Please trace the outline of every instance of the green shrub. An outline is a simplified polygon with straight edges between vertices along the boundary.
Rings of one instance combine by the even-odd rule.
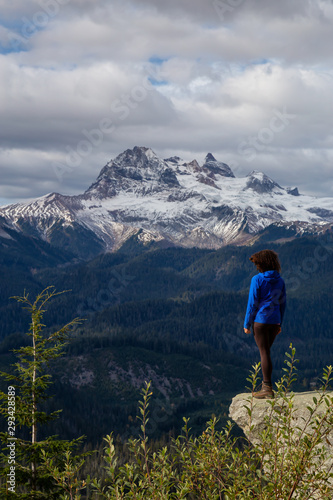
[[[47,391],[51,382],[47,371],[48,363],[62,354],[64,346],[68,340],[68,332],[79,320],[74,320],[55,333],[46,333],[42,320],[46,303],[58,293],[47,287],[32,303],[26,295],[17,299],[30,311],[32,321],[29,333],[30,343],[14,351],[18,359],[13,374],[1,373],[2,377],[9,382],[8,392],[0,392],[0,410],[7,422],[7,432],[0,433],[2,467],[0,473],[2,481],[0,485],[1,498],[77,500],[81,499],[188,500],[273,500],[333,500],[333,461],[332,446],[333,416],[333,397],[329,390],[333,369],[331,365],[324,369],[321,390],[306,409],[301,421],[295,425],[296,411],[291,387],[296,378],[295,348],[291,345],[291,352],[287,354],[281,379],[277,382],[275,399],[265,401],[267,411],[263,429],[257,439],[235,437],[230,420],[221,432],[216,429],[217,420],[214,416],[207,424],[205,431],[198,437],[192,437],[188,419],[184,418],[182,433],[168,445],[156,450],[148,440],[149,404],[152,395],[150,382],[146,382],[139,405],[140,435],[127,441],[125,455],[119,456],[112,433],[105,437],[104,468],[97,478],[82,477],[87,453],[74,455],[81,438],[69,442],[53,436],[38,441],[37,434],[39,427],[57,416],[59,412],[48,413],[43,410],[43,401],[48,398]],[[255,364],[247,380],[251,385],[247,405],[249,437],[253,428],[254,392],[261,364]],[[8,476],[10,472],[10,446],[15,441],[15,489],[9,487]],[[18,428],[26,429],[27,439],[14,438],[15,428],[13,421]],[[12,401],[15,397],[15,411]]]
[[[107,476],[106,480],[93,480],[92,485],[95,492],[93,498],[118,499],[207,499],[244,500],[251,499],[270,500],[309,499],[333,500],[332,449],[324,445],[333,429],[333,397],[328,391],[332,375],[332,366],[324,369],[322,389],[318,398],[313,398],[313,406],[307,407],[308,415],[301,426],[294,426],[294,396],[290,389],[296,378],[295,350],[291,345],[291,353],[286,353],[287,357],[283,375],[277,384],[276,399],[265,401],[269,408],[265,421],[265,428],[256,442],[252,443],[246,438],[240,439],[232,436],[233,425],[229,421],[224,431],[216,431],[216,417],[210,420],[205,431],[197,438],[190,435],[188,419],[184,418],[183,433],[167,448],[163,448],[157,452],[151,452],[145,429],[149,420],[148,410],[151,393],[150,382],[143,390],[140,405],[141,435],[138,439],[129,440],[128,445],[133,457],[121,467],[117,467],[117,458],[112,434],[106,437],[105,457]],[[256,385],[260,364],[256,364],[248,379],[253,391]],[[247,407],[250,431],[254,400],[253,395],[249,395]]]

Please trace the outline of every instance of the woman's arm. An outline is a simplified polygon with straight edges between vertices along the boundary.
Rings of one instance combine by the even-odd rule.
[[[257,312],[259,307],[259,290],[258,275],[252,278],[251,283],[248,300],[247,308],[244,323],[244,331],[249,330],[254,321]],[[244,333],[252,333],[250,331]]]

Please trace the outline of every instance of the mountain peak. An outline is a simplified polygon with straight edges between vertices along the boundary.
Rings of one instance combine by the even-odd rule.
[[[126,163],[127,166],[146,167],[150,161],[154,161],[154,160],[158,163],[162,162],[161,161],[156,154],[151,148],[135,146],[132,150],[128,149],[119,155],[115,158],[114,163],[122,163],[122,164]]]
[[[164,160],[164,161],[172,164],[177,165],[183,162],[183,160],[178,156],[173,156],[171,157]]]
[[[216,162],[216,160],[214,156],[210,153],[208,153],[205,158],[205,163],[206,163],[211,161]]]
[[[179,246],[195,246],[203,248],[216,248],[235,242],[244,243],[270,225],[288,230],[293,227],[292,234],[319,234],[333,223],[333,200],[303,196],[296,200],[298,189],[284,189],[262,172],[254,170],[248,176],[236,179],[229,166],[216,160],[212,154],[208,152],[203,165],[194,160],[188,163],[175,156],[162,160],[150,148],[136,146],[132,149],[128,149],[107,163],[92,186],[83,195],[69,196],[52,193],[29,203],[4,207],[0,211],[0,222],[15,230],[44,239],[56,246],[64,245],[77,255],[86,257],[105,250],[117,250],[129,238],[140,230],[152,232],[169,244]]]
[[[230,167],[226,164],[222,162],[217,161],[214,156],[210,153],[209,152],[206,156],[204,164],[202,168],[205,169],[209,170],[212,174],[217,174],[224,177],[230,177],[234,178],[235,177]]]
[[[289,194],[295,196],[300,196],[300,195],[299,191],[297,187],[287,187],[286,189],[288,193]]]
[[[139,194],[139,192],[144,193],[155,191],[160,191],[167,187],[180,186],[175,174],[165,161],[160,159],[151,148],[135,146],[133,149],[128,149],[109,162],[101,171],[96,181],[84,194],[89,197],[94,196],[101,198],[111,198],[115,196],[121,191],[133,192]]]
[[[246,176],[248,179],[244,190],[251,189],[259,194],[272,192],[273,190],[278,189],[282,190],[281,186],[262,172],[256,170],[255,169]]]

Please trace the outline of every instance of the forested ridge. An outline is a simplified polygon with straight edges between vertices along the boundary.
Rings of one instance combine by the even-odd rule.
[[[26,290],[33,296],[48,285],[53,285],[58,290],[69,290],[53,301],[45,315],[45,323],[52,329],[78,316],[84,319],[66,349],[66,356],[54,365],[54,398],[51,406],[64,408],[62,418],[54,424],[54,430],[68,436],[84,434],[95,443],[112,427],[120,436],[131,433],[139,391],[145,379],[153,378],[154,397],[158,408],[167,402],[171,409],[154,430],[154,437],[180,428],[182,414],[191,415],[194,429],[198,431],[213,412],[226,419],[228,405],[233,395],[244,389],[247,370],[259,358],[253,338],[243,335],[243,323],[250,280],[256,272],[248,256],[263,247],[263,243],[248,247],[231,246],[216,250],[146,247],[129,242],[119,252],[102,255],[88,262],[76,261],[66,254],[50,254],[47,246],[34,245],[32,240],[32,250],[19,254],[2,247],[1,326],[0,364],[7,367],[12,357],[11,350],[27,341],[23,334],[28,329],[29,317],[10,297]],[[333,336],[331,322],[333,267],[333,247],[330,236],[319,240],[311,237],[296,239],[279,244],[264,244],[279,253],[288,294],[288,304],[282,333],[273,348],[273,359],[277,377],[281,368],[283,356],[291,340],[296,347],[301,362],[299,368],[299,388],[304,390],[315,386],[321,367],[330,364],[333,357]]]

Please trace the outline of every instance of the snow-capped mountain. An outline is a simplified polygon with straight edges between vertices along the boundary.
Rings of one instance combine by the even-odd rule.
[[[254,238],[259,232],[272,225],[296,233],[317,234],[330,227],[333,222],[333,198],[318,198],[300,195],[297,188],[283,188],[263,173],[255,171],[242,178],[236,178],[229,166],[216,160],[212,154],[208,153],[202,165],[195,160],[187,163],[177,156],[162,160],[151,149],[135,146],[133,150],[127,150],[108,163],[101,171],[97,179],[84,194],[76,196],[65,196],[54,193],[46,195],[29,203],[9,205],[0,208],[0,238],[6,236],[10,228],[47,240],[53,245],[68,249],[81,256],[90,256],[106,250],[117,250],[129,238],[134,235],[143,242],[155,240],[178,246],[217,248],[230,243],[241,244]]]

